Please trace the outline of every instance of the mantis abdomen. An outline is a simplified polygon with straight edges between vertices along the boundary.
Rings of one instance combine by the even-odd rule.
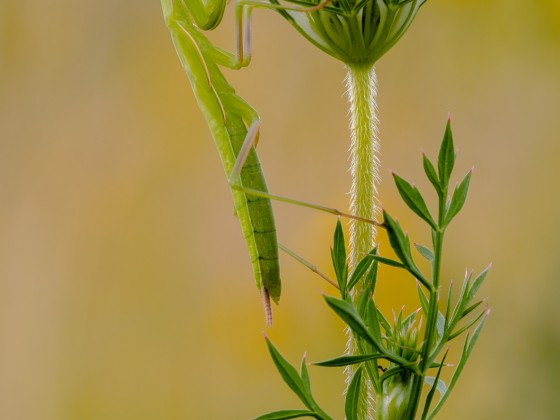
[[[256,196],[248,195],[241,191],[232,189],[236,213],[240,221],[244,236],[251,255],[251,260],[255,277],[261,279],[264,292],[278,304],[281,290],[278,255],[278,246],[274,218],[270,199]],[[256,153],[253,148],[249,153],[240,173],[240,183],[243,188],[267,192],[266,182]],[[247,129],[239,117],[228,118],[226,126],[234,153],[236,157],[247,135]],[[225,168],[226,173],[233,168]],[[262,298],[267,299],[266,295]]]

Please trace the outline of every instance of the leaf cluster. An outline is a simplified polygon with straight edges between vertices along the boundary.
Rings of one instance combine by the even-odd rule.
[[[375,248],[362,258],[351,273],[348,266],[344,236],[340,220],[336,224],[331,255],[340,296],[324,296],[326,303],[350,328],[357,344],[357,352],[314,363],[319,366],[330,367],[356,366],[346,397],[345,410],[347,419],[357,419],[359,392],[367,387],[359,386],[366,380],[370,382],[377,396],[379,409],[391,395],[390,390],[405,388],[412,391],[405,397],[397,395],[391,404],[398,400],[404,404],[393,418],[413,419],[418,411],[424,385],[429,386],[422,408],[422,419],[432,419],[447,399],[472,352],[489,312],[475,296],[486,277],[490,266],[474,277],[472,270],[466,273],[456,303],[452,303],[454,289],[450,286],[445,301],[440,301],[442,255],[444,234],[450,223],[463,208],[470,183],[472,171],[467,174],[449,195],[449,185],[456,159],[451,128],[448,121],[438,155],[437,170],[427,156],[423,156],[424,170],[438,197],[438,211],[432,215],[421,192],[415,186],[396,174],[393,175],[398,192],[409,208],[430,227],[432,238],[432,248],[415,243],[417,253],[430,262],[431,271],[425,274],[416,263],[409,238],[398,221],[383,211],[384,224],[395,259],[380,256]],[[406,317],[401,310],[390,323],[375,304],[375,290],[379,263],[407,271],[416,280],[420,308]],[[308,375],[303,363],[299,376],[267,339],[272,357],[284,380],[308,409],[304,411],[285,411],[267,414],[285,417],[258,417],[267,419],[304,417],[329,418],[316,404],[311,395]],[[442,370],[450,366],[445,364],[448,343],[466,332],[461,354],[448,385],[440,378]],[[353,298],[350,292],[361,282],[361,294]],[[430,411],[436,392],[441,396]],[[422,331],[421,324],[424,316],[427,325]],[[399,384],[411,385],[395,389]],[[432,368],[436,373],[427,375]]]

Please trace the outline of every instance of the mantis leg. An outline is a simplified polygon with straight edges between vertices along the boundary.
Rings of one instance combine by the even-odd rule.
[[[251,30],[250,26],[252,10],[255,8],[265,8],[275,10],[295,11],[305,13],[322,10],[332,0],[321,0],[317,5],[308,7],[277,4],[272,3],[268,0],[236,0],[236,40],[235,65],[242,67],[246,66],[250,63],[252,50],[251,45]]]
[[[321,0],[317,5],[307,7],[277,4],[271,3],[267,0],[237,0],[235,5],[236,11],[236,35],[235,50],[233,54],[221,48],[214,46],[211,50],[204,53],[216,63],[232,69],[237,69],[248,66],[252,57],[251,36],[251,17],[253,8],[265,8],[275,10],[282,10],[306,13],[321,10],[333,0]],[[198,28],[205,31],[215,29],[222,20],[227,0],[210,0],[206,3],[202,0],[162,0],[165,18],[170,19],[181,20],[188,13]]]
[[[278,195],[274,195],[267,192],[245,187],[240,183],[240,175],[249,154],[256,146],[258,142],[260,125],[260,120],[257,118],[252,121],[242,146],[237,156],[235,164],[228,178],[229,183],[232,189],[236,189],[243,192],[248,195],[269,199],[292,204],[317,210],[338,216],[372,224],[379,227],[384,227],[383,223],[373,220],[350,214],[331,207],[315,204]]]

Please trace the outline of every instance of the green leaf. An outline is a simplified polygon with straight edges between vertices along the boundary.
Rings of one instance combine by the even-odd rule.
[[[356,334],[364,339],[373,346],[379,349],[381,343],[375,343],[375,341],[364,322],[352,304],[346,301],[329,296],[324,296],[327,303],[352,330]]]
[[[315,404],[311,395],[308,391],[303,381],[298,374],[296,370],[279,352],[272,343],[268,337],[265,337],[268,348],[274,363],[283,380],[298,397],[308,409],[313,410]]]
[[[391,325],[387,319],[383,314],[382,312],[378,310],[377,313],[378,319],[380,324],[383,328],[385,331],[385,335],[388,337],[393,337],[394,334]]]
[[[438,312],[436,324],[437,333],[440,340],[443,337],[446,321],[444,316],[439,310]]]
[[[380,353],[374,353],[370,354],[352,355],[347,355],[323,361],[312,363],[315,365],[325,367],[339,367],[352,365],[360,363],[371,360],[379,359],[385,357]]]
[[[472,351],[489,313],[489,309],[476,328],[471,339],[467,334],[461,357],[445,393],[438,402],[438,403],[434,409],[427,418],[427,420],[431,420],[441,408],[449,396],[461,373]]]
[[[334,244],[331,250],[332,260],[340,291],[342,296],[346,297],[347,264],[346,259],[346,252],[344,236],[340,220],[337,220],[334,236]]]
[[[347,291],[351,291],[354,287],[364,275],[370,267],[373,260],[373,254],[376,252],[374,248],[369,254],[365,255],[362,259],[358,264],[353,272],[347,285]]]
[[[417,283],[417,290],[422,309],[423,311],[426,316],[428,315],[428,311],[429,303],[427,298],[424,292],[420,286],[421,285]]]
[[[367,303],[366,316],[367,323],[373,336],[377,341],[377,342],[381,343],[382,339],[380,327],[380,323],[377,316],[378,312],[377,308],[373,299],[374,298],[370,298]]]
[[[396,366],[398,367],[393,367],[386,370],[380,378],[380,380],[381,386],[389,378],[407,370],[406,368],[401,366]]]
[[[441,395],[444,395],[447,389],[447,386],[443,380],[439,379],[438,379],[436,387],[437,392]],[[435,382],[436,377],[435,379],[433,376],[426,376],[425,379],[425,383],[430,386],[433,386]],[[443,365],[443,362],[437,365],[440,369]],[[438,369],[438,373],[439,375],[439,371]]]
[[[466,272],[465,275],[458,301],[457,302],[450,322],[449,323],[448,327],[451,331],[462,317],[462,315],[469,302],[468,294],[469,284],[472,277],[472,272]]]
[[[433,287],[431,284],[423,275],[415,264],[412,257],[410,243],[408,236],[404,234],[398,222],[391,218],[391,216],[385,211],[383,212],[384,218],[384,222],[391,246],[396,255],[401,261],[406,269],[421,283],[430,291]]]
[[[378,257],[377,255],[372,257],[377,261],[381,262],[383,264],[400,268],[406,269],[407,267],[403,264],[397,261],[387,258],[379,256]]]
[[[363,367],[361,366],[355,371],[347,391],[345,403],[345,414],[347,420],[358,420],[358,411],[360,395],[360,387],[363,369]]]
[[[255,418],[254,420],[281,420],[298,418],[307,417],[312,417],[318,419],[323,419],[312,411],[304,410],[278,410],[280,411],[271,412],[260,416]]]
[[[363,286],[365,291],[363,292],[365,296],[373,296],[375,290],[377,279],[378,263],[375,259],[370,269],[367,273],[365,277]],[[376,247],[372,253],[369,254],[373,256],[377,254],[377,249]]]
[[[392,173],[393,177],[395,181],[398,191],[404,201],[411,210],[430,225],[433,229],[437,229],[437,226],[431,215],[423,198],[419,190],[395,173]]]
[[[394,252],[404,265],[408,268],[412,260],[408,238],[404,233],[399,223],[395,220],[385,211],[383,213],[384,221],[391,246]]]
[[[492,264],[489,264],[473,281],[471,286],[469,288],[467,296],[468,296],[468,301],[470,302],[473,298],[485,279],[488,273],[492,266]]]
[[[442,189],[445,192],[448,186],[450,177],[454,166],[455,157],[455,153],[453,141],[453,137],[451,129],[450,120],[448,120],[439,153],[438,160],[438,171]]]
[[[416,243],[414,245],[418,252],[428,260],[428,261],[433,262],[434,260],[434,255],[433,251],[426,247],[420,244]]]
[[[409,362],[405,359],[384,348],[381,342],[379,341],[372,335],[352,304],[344,300],[335,298],[330,296],[325,296],[325,299],[328,305],[341,317],[357,336],[361,337],[373,347],[383,354],[385,359],[389,360],[398,365],[409,365]]]
[[[422,415],[422,420],[426,419],[428,414],[431,403],[436,390],[437,389],[440,394],[440,399],[446,394],[447,388],[444,382],[439,379],[441,371],[448,353],[447,350],[442,359],[441,364],[438,370],[435,378],[431,377],[425,377],[424,380],[429,385],[433,385],[429,392],[427,396]]]
[[[445,327],[446,333],[449,326],[450,321],[451,305],[452,294],[453,286],[453,282],[451,282],[451,283],[448,290],[447,297],[446,309],[445,318]]]
[[[487,310],[483,310],[479,315],[474,318],[465,325],[455,332],[449,335],[448,341],[450,341],[460,335],[464,332],[468,330],[474,325],[486,314]]]
[[[461,316],[461,318],[464,318],[466,316],[480,305],[483,301],[484,300],[481,300],[473,304],[464,310]]]
[[[304,353],[304,355],[301,362],[300,369],[300,376],[302,380],[302,383],[306,391],[306,394],[312,396],[311,391],[310,380],[307,366],[306,361],[306,356]]]
[[[467,174],[461,182],[455,189],[449,206],[446,213],[445,217],[444,226],[448,225],[451,221],[460,211],[465,203],[472,173],[472,170],[467,173]]]
[[[434,167],[432,163],[427,156],[423,153],[423,167],[427,177],[434,187],[438,195],[441,196],[442,194],[442,188]]]

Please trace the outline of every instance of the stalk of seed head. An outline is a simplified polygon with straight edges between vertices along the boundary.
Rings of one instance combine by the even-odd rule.
[[[350,203],[351,213],[369,219],[375,219],[378,212],[377,195],[377,184],[379,180],[379,169],[378,149],[379,149],[377,108],[376,104],[377,88],[377,81],[374,66],[367,66],[347,66],[347,74],[346,81],[350,112],[351,145],[350,149],[352,182]],[[350,220],[350,254],[349,267],[350,271],[354,270],[359,260],[375,246],[376,229],[374,225]],[[371,418],[373,410],[372,386],[369,380],[364,378],[359,411],[362,418]],[[347,354],[359,354],[351,332],[347,330]],[[358,284],[354,288],[352,296],[355,300],[363,291],[362,286]],[[346,370],[346,379],[349,384],[354,370],[349,366]]]

